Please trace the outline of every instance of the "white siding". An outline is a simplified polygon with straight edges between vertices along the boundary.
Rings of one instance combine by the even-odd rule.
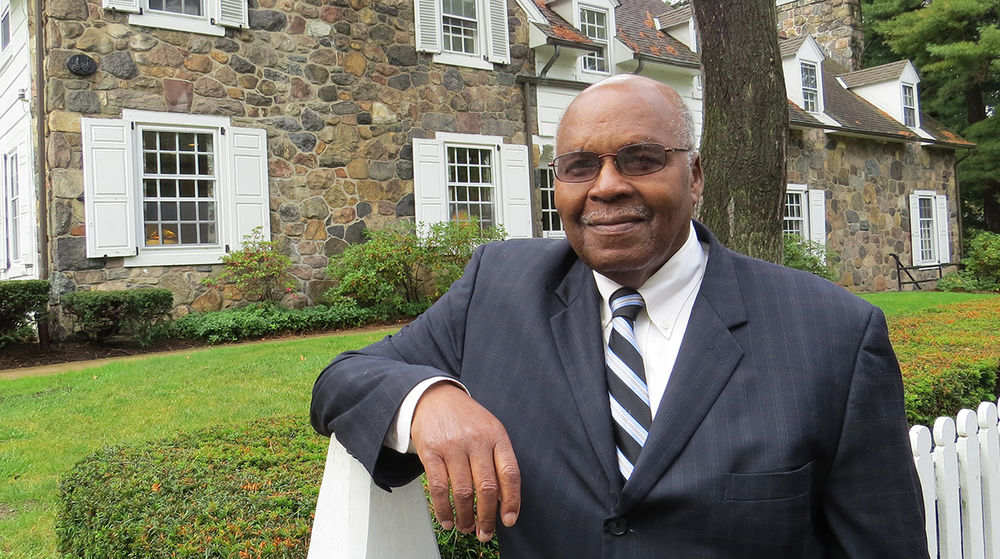
[[[31,98],[31,83],[29,69],[29,39],[26,14],[27,0],[13,0],[9,6],[11,39],[6,49],[0,52],[0,162],[3,154],[17,153],[20,227],[20,255],[9,255],[19,263],[6,269],[6,261],[0,263],[0,279],[26,279],[37,278],[38,270],[36,208],[33,137],[29,101],[20,99],[20,92],[24,91],[25,99]],[[3,228],[0,232],[0,238],[7,243],[7,215],[10,211],[6,192],[0,196],[5,211],[0,212]]]

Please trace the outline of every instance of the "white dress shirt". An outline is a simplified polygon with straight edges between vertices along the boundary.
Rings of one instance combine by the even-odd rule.
[[[652,415],[654,418],[665,390],[684,335],[696,295],[703,279],[708,257],[708,244],[700,244],[692,222],[685,244],[638,289],[646,304],[645,310],[636,318],[635,331],[643,358]],[[404,399],[382,445],[400,452],[414,452],[410,439],[410,428],[415,408],[420,396],[432,385],[442,381],[451,382],[464,389],[461,383],[450,377],[441,376],[429,378],[415,386]],[[612,315],[608,301],[611,294],[622,286],[594,271],[596,283],[603,300],[601,307],[603,337],[606,342],[610,336]]]
[[[686,241],[678,251],[637,290],[645,302],[645,308],[636,318],[634,330],[643,359],[652,417],[655,416],[677,357],[695,299],[704,275],[708,254],[708,246],[700,244],[692,224]],[[608,299],[621,285],[594,271],[596,282],[604,303],[600,306],[604,341],[609,339],[612,326],[612,317]]]

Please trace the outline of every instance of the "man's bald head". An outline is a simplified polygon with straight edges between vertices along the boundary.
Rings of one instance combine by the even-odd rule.
[[[614,89],[625,89],[635,93],[635,103],[645,103],[652,116],[672,115],[666,124],[672,127],[675,133],[683,139],[681,147],[691,150],[688,155],[693,158],[696,148],[695,133],[692,114],[679,94],[670,86],[646,77],[633,74],[619,74],[605,79],[590,86],[576,96],[567,108],[563,117],[579,105],[594,102],[593,98],[598,97],[609,88]],[[566,151],[560,149],[558,131],[556,141],[556,154]],[[559,128],[563,126],[561,118]]]

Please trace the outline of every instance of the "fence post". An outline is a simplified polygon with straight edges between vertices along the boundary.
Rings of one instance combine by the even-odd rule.
[[[911,448],[922,494],[925,513],[925,530],[929,557],[936,558],[938,552],[936,498],[934,466],[932,455],[932,437],[930,429],[922,425],[916,425],[910,428],[909,435]]]
[[[990,558],[1000,558],[1000,433],[998,433],[998,410],[996,404],[989,402],[982,402],[978,408],[980,455],[981,453],[984,518],[984,534],[986,549],[986,556]]]
[[[957,414],[957,426],[958,434],[957,447],[959,462],[960,487],[962,508],[963,559],[985,559],[985,545],[983,533],[983,515],[981,465],[978,437],[979,424],[976,412],[964,408]]]
[[[956,446],[956,434],[955,421],[948,417],[940,417],[935,421],[933,431],[935,447],[932,453],[935,467],[940,555],[940,559],[962,559],[961,515],[960,504],[958,460]]]
[[[376,486],[363,466],[332,436],[317,503],[307,559],[440,559],[436,541],[430,522],[429,512],[421,481],[418,479],[389,493]]]

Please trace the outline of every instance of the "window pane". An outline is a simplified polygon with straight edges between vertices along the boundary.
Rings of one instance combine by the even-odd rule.
[[[160,180],[160,197],[176,197],[176,181],[170,180]]]
[[[176,202],[160,202],[160,209],[161,217],[164,221],[168,220],[172,221],[177,219],[178,215]]]
[[[197,219],[197,207],[195,202],[180,202],[180,219],[183,221],[193,221]]]
[[[198,228],[197,224],[191,223],[182,223],[180,226],[180,233],[179,244],[198,244]]]
[[[145,235],[147,244],[216,244],[215,177],[212,169],[214,158],[212,133],[142,130],[143,159],[151,162],[151,168],[143,170],[143,200],[145,215]]]
[[[449,214],[452,220],[463,221],[478,219],[481,226],[494,225],[493,191],[491,159],[492,150],[486,149],[448,146],[447,151],[449,206]]]

